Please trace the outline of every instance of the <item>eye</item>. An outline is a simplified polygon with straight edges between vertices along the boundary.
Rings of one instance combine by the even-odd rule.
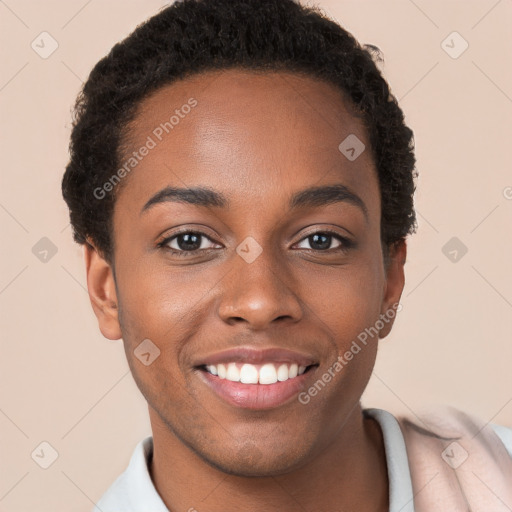
[[[204,233],[193,231],[184,231],[166,238],[157,244],[158,247],[164,248],[179,256],[187,256],[192,255],[200,250],[207,250],[210,248],[203,242],[208,241],[215,245]]]
[[[342,236],[335,232],[328,230],[321,231],[318,231],[310,234],[301,240],[300,244],[306,241],[310,244],[311,250],[323,252],[346,252],[355,245],[353,242],[347,238]],[[338,241],[338,245],[333,248],[331,244],[334,239]],[[300,247],[303,248],[308,248],[304,247]]]
[[[201,232],[188,230],[180,232],[168,237],[157,243],[157,246],[166,250],[179,257],[186,257],[196,255],[198,252],[220,247],[214,243],[207,235]],[[329,253],[338,252],[344,253],[356,245],[352,241],[333,231],[327,230],[322,230],[310,234],[301,240],[299,244],[306,242],[310,243],[310,248],[303,247],[298,248],[321,252]],[[334,247],[330,247],[334,239],[338,244]],[[207,245],[210,241],[210,246]]]

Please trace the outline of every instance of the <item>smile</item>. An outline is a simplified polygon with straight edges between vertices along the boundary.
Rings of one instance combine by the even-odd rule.
[[[260,365],[236,363],[237,362],[231,362],[227,364],[206,365],[205,370],[214,376],[234,382],[240,382],[244,384],[257,384],[268,385],[289,380],[305,373],[307,366],[300,366],[295,363],[267,363]]]
[[[244,347],[233,349],[207,356],[198,360],[194,366],[198,375],[212,393],[224,402],[237,408],[261,410],[279,407],[291,402],[302,391],[307,387],[306,382],[312,378],[319,364],[313,357],[293,351],[275,348],[260,350]]]

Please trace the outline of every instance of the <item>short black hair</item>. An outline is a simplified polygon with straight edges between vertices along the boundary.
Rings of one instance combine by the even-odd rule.
[[[99,199],[94,191],[103,186],[119,169],[127,125],[132,120],[141,101],[159,88],[191,75],[211,70],[244,69],[259,71],[290,71],[328,82],[340,89],[364,122],[377,170],[381,196],[381,238],[385,260],[390,246],[404,240],[408,234],[416,231],[416,218],[413,205],[416,178],[413,131],[405,125],[403,113],[374,60],[376,46],[359,44],[351,34],[329,18],[317,7],[307,7],[293,0],[178,0],[140,25],[125,39],[117,44],[93,68],[76,101],[70,145],[70,159],[62,180],[62,194],[69,208],[74,240],[81,245],[91,240],[110,265],[114,263],[113,216],[115,199],[121,187],[114,187],[111,193]]]

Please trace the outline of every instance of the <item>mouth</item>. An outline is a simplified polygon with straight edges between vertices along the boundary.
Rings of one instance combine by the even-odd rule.
[[[194,367],[202,380],[220,399],[237,408],[252,409],[272,409],[283,405],[289,402],[302,390],[306,387],[306,382],[319,364],[311,358],[297,353],[275,349],[256,351],[252,349],[238,349],[214,355]]]
[[[279,382],[284,382],[302,375],[315,366],[313,365],[306,366],[295,363],[278,363],[270,362],[263,364],[256,365],[248,363],[243,363],[231,362],[226,364],[210,365],[205,365],[199,368],[220,379],[225,379],[232,382],[239,382],[245,384],[251,384],[270,385]]]

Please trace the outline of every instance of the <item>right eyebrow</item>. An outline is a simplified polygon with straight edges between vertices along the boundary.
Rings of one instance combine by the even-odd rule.
[[[165,187],[149,199],[145,204],[140,213],[141,214],[152,208],[154,205],[165,202],[182,202],[198,206],[209,207],[227,207],[230,203],[223,194],[205,187],[178,188],[172,187]]]

